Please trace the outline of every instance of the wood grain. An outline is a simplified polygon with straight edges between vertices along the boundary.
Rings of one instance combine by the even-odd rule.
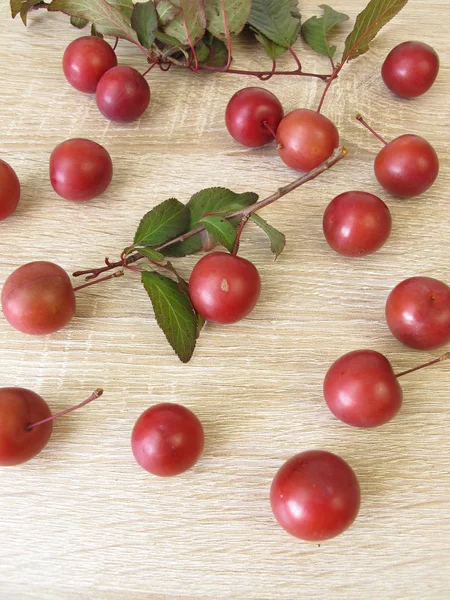
[[[207,325],[191,364],[184,366],[176,359],[153,319],[149,302],[137,277],[130,276],[80,292],[76,317],[66,329],[46,338],[25,337],[0,318],[0,355],[3,386],[20,385],[40,393],[55,411],[79,401],[100,385],[106,392],[100,400],[57,423],[46,451],[26,466],[0,470],[0,597],[5,600],[264,599],[444,599],[450,595],[449,366],[444,364],[403,379],[405,402],[399,417],[378,430],[356,430],[335,421],[324,405],[321,389],[325,369],[342,353],[362,346],[383,351],[400,371],[431,357],[402,347],[388,332],[383,313],[386,296],[394,285],[407,276],[426,274],[449,281],[449,87],[448,0],[411,0],[403,12],[379,34],[369,53],[345,68],[325,102],[324,113],[337,124],[350,156],[331,171],[268,208],[262,215],[287,234],[287,249],[274,264],[265,238],[252,225],[246,230],[241,253],[255,262],[264,281],[261,301],[248,320],[227,328]],[[0,224],[0,285],[16,266],[35,259],[54,260],[69,271],[100,265],[106,255],[113,259],[131,239],[142,213],[172,195],[185,202],[201,187],[226,186],[239,192],[254,190],[264,197],[296,176],[278,159],[272,146],[253,151],[237,146],[224,130],[223,115],[228,98],[244,85],[260,84],[240,76],[151,72],[152,104],[140,122],[125,127],[109,123],[99,113],[92,98],[76,92],[63,80],[60,58],[68,41],[79,34],[64,17],[34,14],[27,29],[10,19],[6,0],[0,5],[0,155],[16,169],[22,183],[23,197],[15,215]],[[360,479],[363,500],[359,518],[347,533],[318,547],[289,537],[274,521],[267,498],[272,477],[285,459],[308,448],[325,448],[348,460]],[[160,401],[181,402],[195,411],[205,426],[205,456],[191,472],[169,480],[153,478],[135,464],[128,441],[134,421],[146,407]],[[322,237],[321,220],[325,206],[337,193],[358,188],[382,195],[393,213],[393,233],[386,246],[373,256],[355,261],[334,255]],[[401,202],[382,193],[371,170],[378,143],[352,117],[360,111],[387,139],[408,131],[425,136],[438,150],[442,168],[436,185],[420,198]],[[114,185],[100,198],[80,206],[55,196],[48,181],[48,156],[58,142],[73,136],[94,138],[111,152],[115,169]],[[378,69],[389,49],[408,38],[430,42],[442,57],[439,78],[429,93],[413,101],[396,100],[384,87]],[[285,77],[262,84],[278,94],[286,110],[318,104],[322,82]],[[235,46],[236,66],[267,68],[262,52],[246,39]],[[335,0],[333,7],[352,16],[341,28],[346,35],[364,2],[360,0]],[[117,49],[121,62],[144,70],[143,57],[122,41]],[[307,70],[328,71],[329,64],[297,43]],[[317,12],[316,1],[300,2],[304,19]],[[181,269],[187,276],[196,258],[184,259]],[[289,56],[280,63],[290,68]]]

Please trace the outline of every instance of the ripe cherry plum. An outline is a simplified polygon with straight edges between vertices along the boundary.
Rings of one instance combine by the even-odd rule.
[[[96,99],[97,105],[101,113],[107,118],[113,121],[120,122],[131,122],[136,120],[144,113],[148,106],[150,101],[150,89],[146,80],[138,71],[131,67],[125,66],[117,66],[106,72],[101,79],[97,87],[96,94]]]
[[[363,256],[375,252],[387,241],[391,231],[391,217],[388,207],[381,199],[370,193],[359,191],[349,191],[336,196],[330,203],[325,211],[323,219],[323,231],[328,244],[338,253],[348,257]]]
[[[225,111],[225,123],[230,134],[237,142],[250,147],[259,147],[274,140],[272,132],[276,132],[278,126],[284,114],[281,103],[275,95],[265,89],[256,87],[249,87],[238,91],[230,100]]]
[[[6,319],[14,328],[24,333],[35,335],[43,335],[55,332],[62,328],[70,321],[74,314],[76,305],[74,293],[69,276],[63,269],[54,263],[43,261],[37,261],[22,265],[7,278],[3,287],[1,297],[2,308]]]
[[[204,444],[204,432],[201,423],[194,413],[185,407],[177,404],[161,403],[148,409],[138,418],[132,432],[131,443],[134,456],[139,465],[152,474],[163,476],[171,476],[179,474],[191,468],[198,460],[203,452]]]
[[[189,291],[192,302],[195,308],[206,320],[222,324],[234,323],[246,317],[254,308],[259,298],[261,290],[261,283],[258,271],[251,261],[222,252],[213,252],[202,257],[193,269],[189,283]]]
[[[20,182],[13,168],[6,162],[0,159],[0,221],[4,220],[13,213],[16,209],[20,199]]]
[[[339,134],[334,124],[327,118],[315,111],[308,109],[297,109],[287,114],[281,121],[277,130],[278,151],[283,162],[295,170],[307,172],[316,167],[330,157],[339,144]]]
[[[58,195],[65,199],[73,201],[84,201],[92,199],[103,193],[108,187],[112,179],[113,169],[111,157],[104,147],[93,141],[81,138],[74,138],[63,142],[54,149],[50,158],[50,179],[53,188]]]
[[[117,65],[117,59],[114,51],[108,43],[99,37],[93,36],[83,36],[70,43],[66,49],[63,56],[63,68],[64,74],[67,80],[73,87],[82,92],[89,93],[95,93],[99,81],[106,72]]]
[[[403,280],[392,290],[387,299],[385,311],[387,323],[394,336],[405,345],[415,349],[428,350],[440,347],[450,342],[450,288],[441,281],[430,277],[418,276]]]
[[[418,135],[406,134],[396,138],[386,145],[378,154],[375,160],[374,169],[376,177],[382,187],[395,196],[406,198],[417,196],[429,189],[436,179],[439,171],[439,162],[436,152],[429,142]]]
[[[387,87],[395,94],[404,98],[412,98],[422,95],[430,89],[436,79],[439,69],[439,57],[433,48],[425,43],[413,41],[407,41],[398,45],[389,53],[384,62],[381,71],[382,77]]]
[[[296,455],[283,464],[273,479],[270,494],[272,511],[279,524],[290,534],[303,540],[319,542],[337,536],[348,528],[354,521],[359,511],[360,503],[360,487],[356,476],[351,468],[343,459],[332,453],[319,450],[309,450]]]
[[[48,442],[52,433],[53,423],[50,421],[29,430],[28,425],[50,417],[51,413],[47,403],[42,397],[30,390],[16,387],[9,387],[0,389],[0,466],[13,466],[26,462],[41,452]]]
[[[344,423],[354,426],[364,428],[375,427],[388,422],[398,413],[402,404],[402,391],[390,363],[385,356],[378,352],[371,350],[356,350],[342,356],[332,364],[327,373],[324,382],[324,395],[326,403],[333,414]]]

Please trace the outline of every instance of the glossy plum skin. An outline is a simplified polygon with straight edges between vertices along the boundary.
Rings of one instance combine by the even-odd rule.
[[[45,400],[37,394],[30,390],[22,388],[11,387],[9,388],[0,388],[0,466],[13,466],[26,462],[41,452],[48,442],[52,432],[53,422],[49,421],[27,431],[27,426],[51,416],[50,410]]]
[[[96,99],[97,105],[100,111],[104,116],[112,121],[119,122],[132,122],[136,120],[144,113],[148,106],[150,101],[150,89],[146,80],[136,69],[126,66],[118,66],[107,71],[98,84],[96,92]]]
[[[90,200],[100,195],[108,188],[113,176],[113,167],[110,155],[103,146],[91,140],[80,138],[74,138],[63,142],[54,149],[50,158],[50,178],[53,189],[62,198],[72,201],[85,201]]]
[[[162,403],[149,408],[138,418],[132,432],[131,443],[134,456],[139,465],[152,474],[165,477],[180,474],[191,468],[198,460],[203,452],[204,444],[204,432],[201,423],[194,413],[185,407],[177,404]]]
[[[406,134],[396,138],[385,146],[378,154],[375,160],[374,169],[377,180],[383,188],[395,196],[405,198],[417,196],[429,189],[436,179],[439,171],[439,160],[433,147],[424,139],[416,135]]]
[[[114,51],[108,43],[99,37],[93,36],[84,36],[75,40],[68,45],[63,56],[63,71],[67,80],[73,87],[82,92],[87,93],[95,93],[99,81],[106,72],[117,65],[117,58]]]
[[[389,209],[381,199],[370,193],[359,191],[349,191],[336,196],[326,208],[323,219],[323,229],[325,237],[330,247],[340,254],[349,257],[364,256],[375,252],[384,245],[390,235],[392,222]]]
[[[43,335],[53,333],[64,327],[74,315],[76,306],[75,297],[69,276],[63,269],[54,263],[43,261],[37,261],[22,265],[7,278],[3,287],[1,297],[1,302],[4,315],[8,322],[16,329],[24,333],[34,335]]]
[[[281,121],[277,130],[278,152],[284,163],[295,170],[306,172],[316,167],[330,157],[339,144],[339,134],[334,124],[328,119],[315,111],[308,109],[297,109],[287,114]]]
[[[279,524],[290,534],[303,540],[318,542],[332,538],[342,533],[353,523],[359,511],[360,503],[360,487],[356,476],[351,468],[343,459],[332,453],[319,450],[309,450],[296,455],[283,464],[273,479],[270,494],[272,511]]]
[[[189,292],[193,305],[200,315],[208,321],[221,324],[229,324],[234,323],[246,317],[254,308],[259,298],[261,290],[261,283],[258,271],[250,261],[224,252],[213,252],[202,257],[193,269],[189,283]]]
[[[353,426],[363,428],[377,427],[386,423],[395,417],[402,405],[402,390],[394,374],[390,363],[385,356],[378,352],[370,350],[356,350],[342,356],[332,364],[326,375],[323,388],[325,400],[330,410],[340,421]]]
[[[408,41],[400,44],[391,50],[384,61],[381,72],[383,80],[387,87],[396,95],[405,98],[413,98],[422,95],[430,89],[436,79],[439,69],[439,57],[432,47],[424,43],[413,41]]]
[[[0,221],[4,220],[13,213],[16,209],[20,199],[20,182],[13,168],[6,162],[0,159]]]
[[[386,321],[393,335],[401,342],[408,347],[420,350],[428,350],[437,348],[450,342],[450,288],[443,282],[430,277],[420,276],[406,279],[398,284],[391,292],[388,297],[385,309]]]
[[[249,147],[259,147],[275,140],[269,129],[265,127],[265,122],[271,130],[275,133],[284,113],[281,103],[275,95],[265,89],[256,87],[247,87],[235,93],[228,103],[225,114],[226,127],[231,136],[239,143]]]

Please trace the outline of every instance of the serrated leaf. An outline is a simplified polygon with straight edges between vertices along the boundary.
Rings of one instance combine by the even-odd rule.
[[[225,16],[228,29],[230,35],[236,35],[240,33],[244,27],[249,17],[252,2],[249,0],[205,0],[206,26],[209,31],[216,37],[222,40],[226,40],[225,23]]]
[[[258,195],[252,192],[238,194],[228,189],[217,187],[215,188],[208,188],[193,195],[186,205],[190,213],[189,231],[194,229],[199,225],[202,218],[208,213],[218,212],[223,213],[230,213],[255,203],[258,199]],[[196,252],[202,249],[202,242],[200,234],[198,234],[185,241],[169,247],[161,251],[168,256],[185,256]]]
[[[256,224],[265,232],[269,239],[271,244],[271,250],[275,256],[275,259],[281,254],[284,249],[286,242],[285,235],[275,228],[268,223],[258,215],[254,214],[249,218]]]
[[[200,223],[204,225],[209,233],[230,252],[233,250],[234,245],[236,238],[236,232],[232,224],[228,221],[217,215],[211,215],[201,219]]]
[[[146,48],[150,48],[154,41],[155,37],[155,32],[158,26],[156,10],[152,0],[144,3],[138,3],[134,5],[131,16],[131,24],[136,33],[141,44]]]
[[[163,26],[175,18],[180,12],[180,8],[175,7],[170,0],[159,0],[156,5],[157,16],[159,25]]]
[[[142,282],[152,303],[157,323],[164,333],[169,343],[182,362],[187,363],[190,359],[195,349],[198,325],[196,314],[188,296],[180,290],[176,282],[158,273],[146,271],[142,273]]]
[[[164,265],[166,261],[166,259],[163,254],[157,251],[147,247],[133,247],[133,250],[135,250],[150,260],[161,264]]]
[[[156,206],[143,217],[139,225],[134,238],[134,246],[151,246],[156,247],[181,234],[187,231],[189,227],[190,213],[186,205],[183,204],[174,198],[170,198]]]
[[[342,62],[349,61],[363,54],[369,49],[369,45],[383,26],[387,24],[403,7],[407,4],[408,0],[370,0],[365,9],[357,16],[354,28],[346,39]]]
[[[321,54],[330,58],[333,58],[337,47],[328,45],[327,35],[335,26],[349,19],[348,15],[336,11],[327,5],[319,5],[323,12],[323,16],[320,17],[314,16],[307,20],[301,27],[301,33],[305,41],[312,49]]]
[[[71,17],[70,20],[70,24],[74,27],[78,29],[82,29],[87,26],[88,22],[86,19],[82,19],[77,17]]]
[[[249,24],[255,29],[277,44],[287,48],[293,45],[299,34],[301,25],[301,16],[297,8],[298,0],[252,0],[251,10],[248,20]]]
[[[127,39],[133,43],[137,42],[136,35],[130,24],[132,5],[131,0],[111,0],[109,3],[104,0],[53,0],[48,7],[48,11],[59,11],[74,17],[85,19],[92,23],[95,27],[96,31],[104,35]]]
[[[196,52],[197,58],[200,64],[207,64],[211,66],[225,66],[228,61],[228,52],[226,44],[208,32],[207,32],[203,38],[196,47]]]
[[[41,0],[11,0],[10,2],[11,14],[14,19],[19,13],[24,24],[27,25],[27,16],[29,11],[35,6],[40,3]]]
[[[181,45],[185,46],[196,45],[202,38],[205,32],[206,26],[206,19],[203,0],[171,0],[171,4],[180,10],[176,17],[169,21],[163,28],[166,34],[175,38]]]
[[[281,55],[287,51],[286,47],[279,45],[274,42],[257,30],[253,28],[251,28],[255,34],[255,38],[262,44],[265,51],[268,56],[273,60],[277,60]]]

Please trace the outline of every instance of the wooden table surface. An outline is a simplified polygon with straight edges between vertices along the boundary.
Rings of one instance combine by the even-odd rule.
[[[268,208],[262,215],[287,235],[287,248],[275,264],[264,236],[249,225],[240,252],[256,263],[263,280],[261,301],[248,319],[229,327],[206,326],[191,364],[183,365],[175,357],[154,320],[150,304],[136,274],[79,292],[76,316],[66,329],[46,337],[26,337],[0,319],[1,386],[24,386],[42,394],[55,412],[83,399],[95,388],[104,387],[104,398],[55,424],[53,437],[41,455],[24,466],[0,470],[0,596],[2,600],[55,599],[268,599],[339,598],[440,599],[450,595],[449,365],[443,364],[403,379],[404,405],[396,420],[376,430],[357,430],[335,420],[324,405],[321,382],[330,363],[344,352],[363,347],[384,352],[399,371],[435,356],[403,347],[391,336],[384,319],[384,302],[391,288],[405,277],[422,274],[450,281],[449,150],[449,87],[448,0],[413,0],[379,35],[368,54],[346,67],[324,103],[324,113],[336,123],[350,155],[331,171]],[[185,203],[196,190],[216,185],[266,196],[295,177],[270,146],[255,150],[238,146],[226,133],[223,120],[225,105],[234,91],[256,82],[241,76],[151,72],[152,105],[140,122],[126,126],[109,123],[99,114],[93,98],[74,91],[63,78],[60,59],[67,43],[79,35],[63,16],[32,14],[28,29],[10,19],[7,1],[0,6],[0,156],[15,168],[22,184],[22,199],[15,215],[0,224],[0,285],[14,268],[32,260],[53,260],[68,271],[100,265],[106,255],[114,259],[130,241],[141,215],[159,202],[173,195]],[[344,535],[318,546],[289,537],[273,520],[268,499],[271,480],[282,463],[293,454],[311,448],[327,449],[344,457],[357,473],[363,493],[359,518]],[[181,403],[194,410],[205,426],[205,454],[194,469],[179,477],[164,479],[151,476],[135,464],[130,447],[130,432],[137,417],[147,406],[164,401]],[[394,227],[388,243],[375,255],[359,260],[343,259],[328,248],[320,227],[324,208],[335,195],[354,188],[379,194],[390,206]],[[399,202],[381,190],[371,169],[379,144],[352,117],[359,111],[388,139],[408,131],[425,136],[435,147],[442,163],[439,179],[429,192],[416,199]],[[104,196],[82,205],[66,202],[55,195],[48,180],[48,155],[62,139],[87,136],[105,145],[114,160],[114,182]],[[383,85],[379,66],[390,48],[409,38],[431,43],[441,56],[439,79],[428,94],[409,102],[393,97]],[[261,85],[277,93],[286,110],[316,106],[324,85],[319,80],[278,78]],[[264,68],[267,63],[261,50],[245,40],[235,48],[236,65]],[[119,43],[119,61],[144,71],[144,59],[130,44]],[[332,6],[352,16],[341,30],[347,34],[363,0],[336,0]],[[297,43],[308,70],[328,70],[327,61]],[[304,19],[318,12],[315,1],[300,2]],[[186,276],[197,258],[179,261]],[[288,56],[280,64],[292,66]]]

